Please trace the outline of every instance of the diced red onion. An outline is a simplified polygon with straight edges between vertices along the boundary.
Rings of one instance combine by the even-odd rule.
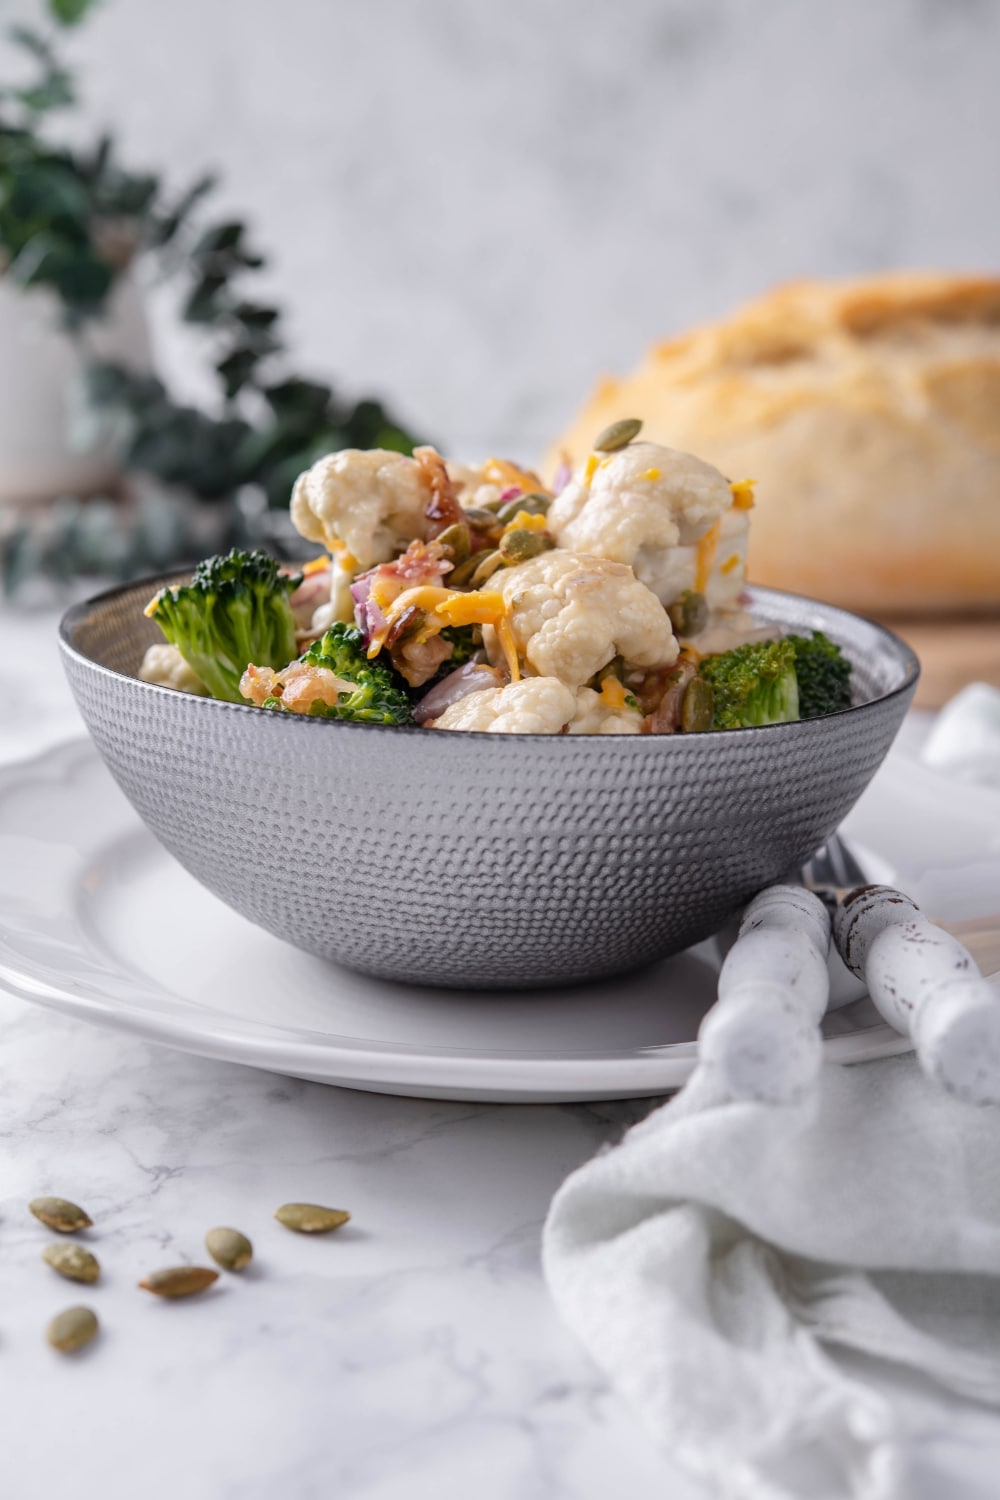
[[[472,693],[501,685],[498,674],[484,663],[469,661],[439,681],[418,701],[413,712],[414,723],[423,725],[439,716],[450,706]]]
[[[499,501],[506,502],[520,496],[524,493],[523,488],[519,486],[511,486],[502,491],[499,497]]]
[[[553,479],[552,488],[555,495],[560,494],[570,481],[572,477],[572,470],[570,464],[563,462],[558,466]]]

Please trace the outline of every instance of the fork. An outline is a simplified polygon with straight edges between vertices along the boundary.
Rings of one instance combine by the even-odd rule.
[[[979,971],[971,954],[955,934],[929,921],[911,899],[892,887],[868,884],[855,856],[836,834],[798,872],[804,891],[794,879],[760,893],[747,908],[736,940],[720,972],[718,1001],[704,1019],[699,1034],[699,1057],[734,1097],[789,1102],[803,1095],[819,1068],[821,1059],[818,1025],[829,999],[829,979],[816,962],[825,960],[831,933],[837,951],[849,970],[862,981],[881,1016],[894,1029],[910,1039],[924,1072],[952,1095],[976,1104],[1000,1103],[1000,994]]]

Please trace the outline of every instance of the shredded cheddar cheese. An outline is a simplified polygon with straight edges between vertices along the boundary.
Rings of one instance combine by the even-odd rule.
[[[604,679],[601,689],[601,697],[606,706],[612,710],[619,710],[626,706],[626,694],[624,686],[617,677],[610,675]]]
[[[653,482],[661,478],[663,472],[659,469],[654,467],[647,470],[642,476],[645,480]]]
[[[510,522],[504,527],[504,534],[513,530],[522,530],[534,532],[544,532],[547,528],[547,518],[543,515],[535,515],[523,510],[518,512]]]
[[[731,483],[730,487],[733,497],[733,505],[736,509],[748,510],[754,507],[754,496],[753,492],[756,481],[749,479]]]
[[[592,453],[588,458],[585,468],[584,475],[585,482],[588,483],[592,480],[600,462],[598,455]]]
[[[492,625],[496,631],[512,681],[518,681],[520,677],[516,646],[507,616],[503,596],[495,591],[461,592],[431,585],[423,585],[406,590],[393,600],[386,611],[386,625],[371,637],[367,654],[372,659],[382,648],[393,624],[410,608],[416,608],[427,616],[419,632],[418,639],[423,641],[448,626],[463,626],[473,624]]]
[[[488,480],[499,483],[507,487],[517,487],[526,492],[536,491],[546,493],[550,493],[542,483],[538,476],[531,471],[522,470],[508,460],[490,457],[482,467],[483,476]]]
[[[721,522],[717,520],[697,544],[696,559],[695,590],[703,595],[714,563],[721,528]]]
[[[720,570],[722,574],[727,575],[732,572],[739,566],[740,560],[739,554],[735,553],[726,559],[726,561],[721,565]]]
[[[303,565],[301,571],[304,577],[308,577],[316,573],[324,571],[328,569],[330,565],[330,557],[325,555],[311,560]]]

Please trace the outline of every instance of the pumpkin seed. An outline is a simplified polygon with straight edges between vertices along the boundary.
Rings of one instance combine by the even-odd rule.
[[[495,501],[485,506],[468,508],[464,513],[464,522],[476,530],[489,530],[497,525],[497,518],[496,511],[503,502]]]
[[[447,576],[447,586],[451,588],[463,587],[471,581],[472,577],[485,555],[483,550],[473,554],[460,564],[453,568]]]
[[[540,492],[532,492],[511,500],[502,505],[497,513],[497,520],[505,525],[513,520],[519,512],[525,512],[532,515],[546,515],[551,504],[551,497]]]
[[[714,716],[714,697],[711,687],[702,678],[695,676],[690,681],[685,691],[681,708],[681,729],[686,732],[701,732],[711,729]]]
[[[88,1250],[81,1245],[63,1242],[50,1244],[43,1251],[43,1258],[47,1264],[59,1274],[70,1280],[86,1283],[96,1282],[101,1274],[98,1259]]]
[[[99,1328],[98,1319],[92,1310],[86,1307],[80,1306],[67,1309],[55,1316],[50,1322],[46,1330],[46,1339],[51,1346],[63,1352],[73,1352],[81,1348],[94,1338]]]
[[[595,451],[608,453],[620,450],[633,441],[638,435],[643,425],[640,419],[629,418],[616,421],[602,431],[592,445]]]
[[[291,1203],[281,1206],[275,1213],[275,1218],[286,1227],[300,1233],[327,1233],[340,1227],[350,1219],[350,1212],[306,1203]]]
[[[495,550],[484,555],[472,575],[471,580],[473,587],[477,587],[488,580],[499,568],[505,564],[505,554],[499,550]]]
[[[676,633],[681,637],[690,638],[704,629],[708,621],[708,607],[704,595],[697,591],[688,589],[683,591],[676,601],[669,606],[668,613]]]
[[[60,1233],[73,1233],[92,1226],[92,1221],[85,1211],[77,1205],[65,1199],[54,1197],[42,1197],[32,1200],[28,1205],[31,1213],[48,1227]]]
[[[226,1227],[220,1227],[210,1230],[205,1237],[206,1248],[217,1264],[230,1271],[240,1271],[251,1262],[253,1252],[251,1243],[247,1237],[240,1232]]]
[[[469,557],[471,549],[471,538],[468,526],[460,522],[449,526],[435,538],[438,543],[449,548],[454,563],[459,565]]]
[[[511,565],[523,562],[553,548],[555,543],[547,534],[525,530],[517,529],[505,533],[501,540],[499,550],[504,561]]]
[[[153,1272],[138,1283],[139,1287],[159,1296],[174,1299],[189,1296],[205,1290],[218,1279],[218,1272],[209,1268],[196,1266],[181,1266]]]

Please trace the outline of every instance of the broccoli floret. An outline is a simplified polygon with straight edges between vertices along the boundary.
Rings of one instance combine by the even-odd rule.
[[[796,720],[799,716],[799,698],[795,667],[795,647],[788,639],[768,642],[745,644],[718,655],[707,657],[700,663],[699,674],[711,687],[714,697],[713,728],[742,728]]]
[[[481,630],[477,626],[446,626],[440,633],[442,638],[452,644],[452,654],[442,667],[442,673],[449,672],[466,663],[472,657],[482,644]]]
[[[840,648],[821,632],[813,631],[811,638],[793,635],[786,638],[795,647],[795,668],[799,691],[799,712],[801,718],[806,719],[839,711],[852,705],[850,681],[852,664],[842,653]]]
[[[189,584],[161,591],[147,607],[146,614],[154,619],[213,697],[244,704],[239,681],[248,664],[280,669],[296,656],[296,624],[288,599],[302,579],[282,574],[278,563],[262,551],[247,552],[234,549],[228,555],[211,557],[198,564]]]
[[[311,704],[310,713],[331,718],[392,725],[407,725],[413,723],[410,697],[400,677],[384,662],[367,658],[362,632],[355,626],[337,622],[300,658],[310,665],[328,668],[340,678],[356,685],[353,693],[340,695],[337,705],[330,706],[318,701]]]

